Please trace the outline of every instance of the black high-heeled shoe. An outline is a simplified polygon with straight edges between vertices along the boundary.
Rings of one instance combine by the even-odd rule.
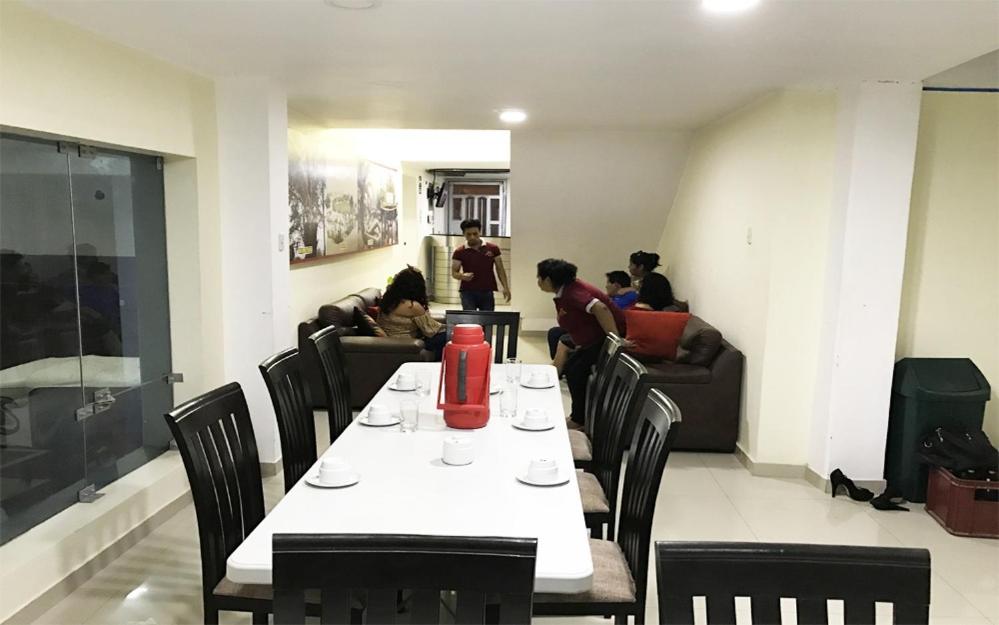
[[[845,488],[850,498],[856,501],[868,502],[874,498],[874,493],[868,489],[856,486],[854,482],[843,474],[840,469],[836,469],[830,475],[830,479],[832,491],[832,498],[836,497],[841,486]]]

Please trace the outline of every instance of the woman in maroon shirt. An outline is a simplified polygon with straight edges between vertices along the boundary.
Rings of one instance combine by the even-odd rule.
[[[570,336],[575,347],[570,351],[562,343],[559,348],[565,356],[561,358],[557,354],[555,364],[565,376],[572,400],[571,419],[580,425],[584,423],[586,387],[591,368],[596,362],[600,348],[606,335],[611,332],[624,336],[624,317],[622,312],[612,304],[603,290],[576,278],[577,266],[562,259],[546,259],[537,264],[538,287],[544,292],[553,293],[558,323]]]

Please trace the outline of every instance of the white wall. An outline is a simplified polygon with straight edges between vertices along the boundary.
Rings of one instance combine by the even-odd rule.
[[[214,86],[212,82],[52,19],[15,2],[0,2],[0,125],[6,130],[75,138],[92,144],[150,151],[167,156],[164,173],[172,341],[174,370],[185,372],[185,383],[175,386],[175,398],[179,401],[222,383],[221,302]],[[108,496],[94,504],[75,506],[0,548],[0,622],[5,619],[128,532],[177,499],[188,489],[178,455],[169,452],[106,488]]]
[[[925,93],[919,130],[897,350],[896,357],[971,357],[992,384],[992,399],[987,405],[985,430],[994,443],[999,442],[999,266],[999,93]]]
[[[320,306],[368,287],[384,288],[389,277],[409,264],[426,269],[424,239],[432,230],[426,222],[427,208],[426,198],[417,191],[417,176],[422,175],[427,182],[426,172],[403,162],[431,163],[438,166],[505,167],[509,162],[509,131],[344,129],[325,129],[292,111],[289,141],[316,141],[333,160],[355,161],[360,158],[373,160],[399,170],[401,188],[399,244],[380,249],[329,257],[291,268],[290,326],[294,327],[301,321],[315,316]]]
[[[291,330],[288,319],[289,277],[286,252],[278,246],[278,235],[287,235],[288,221],[287,187],[287,103],[283,94],[259,78],[221,79],[217,85],[220,202],[222,221],[224,363],[226,380],[240,382],[252,417],[260,461],[271,464],[280,458],[280,445],[272,403],[257,367],[266,358],[290,345]]]
[[[517,259],[512,276],[513,308],[520,310],[526,330],[544,330],[556,324],[550,295],[542,293],[536,286],[536,263],[546,258],[561,257],[578,265],[580,278],[602,288],[607,271],[627,268],[630,253],[640,249],[656,250],[683,167],[688,139],[687,132],[590,130],[570,131],[533,131],[525,129],[513,131],[511,149],[511,196],[516,206],[512,219],[512,253]]]
[[[819,327],[835,141],[836,99],[832,92],[783,91],[764,98],[696,132],[681,183],[658,247],[677,296],[689,300],[692,313],[706,319],[747,356],[739,445],[758,463],[805,464],[818,354]]]

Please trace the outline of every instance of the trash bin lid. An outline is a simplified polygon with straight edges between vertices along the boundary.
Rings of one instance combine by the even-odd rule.
[[[892,390],[904,396],[927,401],[987,402],[992,392],[989,383],[972,360],[965,358],[905,358],[896,363],[894,371]]]

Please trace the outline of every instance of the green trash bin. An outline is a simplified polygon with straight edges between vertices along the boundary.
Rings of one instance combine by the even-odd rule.
[[[915,457],[921,440],[939,427],[956,431],[974,431],[982,428],[986,403],[989,399],[991,391],[989,383],[974,363],[968,358],[906,358],[897,362],[894,368],[884,475],[891,487],[908,501],[918,503],[925,502],[929,468]]]

